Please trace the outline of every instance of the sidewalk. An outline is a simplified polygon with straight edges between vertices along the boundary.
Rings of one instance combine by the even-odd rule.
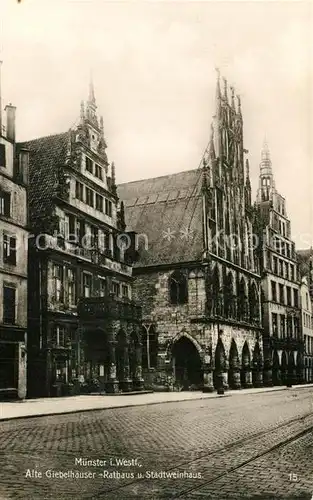
[[[313,384],[304,384],[288,389],[285,387],[258,388],[225,391],[225,396],[219,396],[216,392],[212,393],[192,392],[161,392],[131,395],[85,395],[57,398],[49,398],[35,399],[13,402],[0,402],[0,421],[12,419],[44,416],[97,410],[155,404],[160,403],[175,402],[234,396],[249,394],[260,394],[266,392],[270,392],[286,390],[296,391],[305,388],[313,388]]]

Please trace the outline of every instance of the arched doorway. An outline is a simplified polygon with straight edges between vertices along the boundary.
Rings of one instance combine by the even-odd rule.
[[[287,355],[285,351],[282,352],[281,372],[281,376],[282,384],[285,385],[286,385],[287,381],[288,365]]]
[[[276,386],[281,385],[281,373],[280,368],[279,357],[277,352],[276,349],[273,353],[273,369],[272,367],[273,373],[273,385]]]
[[[224,346],[222,341],[220,337],[219,339],[216,347],[215,354],[215,369],[213,375],[213,384],[216,389],[220,388],[219,387],[219,377],[220,375],[225,373],[226,367],[226,355]]]
[[[203,374],[201,358],[195,344],[185,336],[183,336],[174,343],[172,349],[173,373],[175,381],[182,386],[184,390],[188,390],[191,385],[196,386],[200,388],[203,384]]]
[[[109,349],[107,335],[103,329],[99,328],[95,328],[93,329],[88,329],[84,331],[84,347],[85,369],[85,376],[92,386],[99,383],[101,389],[103,389],[108,378],[110,361],[109,358]]]
[[[254,349],[253,356],[253,367],[252,378],[253,386],[256,387],[261,387],[263,384],[263,363],[262,356],[260,348],[259,343],[257,342]]]
[[[241,378],[241,385],[246,388],[252,387],[251,370],[251,359],[249,347],[247,341],[244,344],[242,352],[242,357]]]
[[[235,389],[240,389],[241,385],[240,380],[240,365],[238,352],[236,344],[234,340],[235,339],[232,339],[229,357],[229,384],[230,388]]]

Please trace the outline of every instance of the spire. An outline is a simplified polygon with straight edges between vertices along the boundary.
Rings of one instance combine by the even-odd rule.
[[[216,107],[217,109],[220,104],[221,95],[220,82],[220,71],[217,67],[216,70],[217,74],[216,91]]]
[[[94,127],[98,128],[98,121],[97,117],[96,112],[97,107],[95,98],[94,87],[93,83],[92,76],[90,76],[89,91],[89,96],[88,100],[86,104],[86,118]]]
[[[224,86],[224,98],[227,102],[228,101],[227,86],[227,79],[225,78],[223,78]]]
[[[84,123],[85,115],[84,105],[84,101],[81,101],[80,112],[80,119],[82,125]]]
[[[88,102],[93,105],[96,106],[96,102],[95,98],[94,87],[93,83],[92,72],[90,75],[89,92],[89,97]]]
[[[266,139],[265,137],[263,144],[263,146],[261,152],[261,159],[260,168],[261,174],[272,175],[272,163],[270,157],[270,153],[268,144]]]
[[[214,160],[216,157],[215,153],[214,140],[214,128],[212,123],[211,126],[211,132],[209,145],[208,152],[209,159]]]

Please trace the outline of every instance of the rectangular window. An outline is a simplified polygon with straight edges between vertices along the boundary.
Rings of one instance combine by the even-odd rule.
[[[273,272],[276,274],[278,274],[278,264],[277,257],[273,257]]]
[[[94,192],[90,189],[86,187],[86,204],[87,204],[92,207],[94,207]]]
[[[84,187],[82,183],[78,181],[76,181],[76,193],[75,195],[76,199],[81,200],[79,201],[84,201]]]
[[[103,180],[103,172],[102,167],[101,167],[97,164],[95,164],[95,176],[101,180]]]
[[[277,315],[276,313],[272,313],[272,328],[273,336],[277,336],[278,331],[277,326],[278,328],[277,319]]]
[[[10,193],[0,190],[0,215],[5,215],[3,216],[9,217],[10,215],[10,211],[11,197]]]
[[[281,315],[280,318],[280,334],[281,338],[284,338],[285,336],[285,315]]]
[[[91,296],[92,282],[92,275],[87,273],[83,273],[83,295],[86,299],[87,298]]]
[[[297,307],[298,307],[298,290],[294,289],[294,306]]]
[[[16,238],[12,236],[6,235],[8,234],[3,234],[3,262],[7,264],[14,265],[16,265]]]
[[[113,282],[112,285],[112,290],[115,295],[118,296],[120,295],[120,284],[115,282]]]
[[[284,274],[284,262],[280,260],[279,262],[280,264],[280,276],[282,276],[283,278]]]
[[[287,317],[287,337],[292,337],[292,332],[293,318],[291,317]]]
[[[57,347],[65,347],[66,339],[66,335],[65,328],[60,326],[55,326],[53,331],[52,340],[52,344]]]
[[[90,231],[91,229],[91,245],[94,249],[98,249],[99,243],[99,231],[97,227],[95,226],[91,226]]]
[[[3,323],[9,324],[13,324],[12,325],[16,323],[16,289],[13,287],[7,286],[3,286]]]
[[[276,302],[277,300],[276,283],[277,282],[271,281],[272,298],[272,301]]]
[[[286,287],[287,295],[287,305],[291,306],[292,305],[291,300],[291,289],[290,287]]]
[[[279,284],[279,302],[282,304],[284,304],[285,301],[284,296],[284,288],[283,284]]]
[[[101,211],[99,212],[103,212],[103,197],[101,195],[97,194],[96,195],[96,210]]]
[[[86,170],[91,173],[93,174],[93,163],[91,159],[87,157],[86,158]]]
[[[53,270],[54,286],[54,296],[56,301],[58,302],[62,302],[64,297],[63,278],[63,266],[59,265],[55,265]]]
[[[290,265],[290,277],[291,281],[294,281],[294,267],[291,263]]]
[[[297,338],[298,338],[299,334],[299,318],[295,317],[294,320],[294,337]]]
[[[75,239],[76,235],[76,219],[74,215],[70,214],[69,213],[68,217],[69,233],[70,241],[72,241]]]
[[[122,285],[122,293],[123,297],[127,297],[127,299],[129,295],[128,290],[128,286],[126,285]]]
[[[75,274],[73,269],[69,269],[67,270],[68,286],[68,303],[70,306],[74,306],[76,303],[76,291]]]
[[[6,151],[5,146],[4,144],[0,144],[0,167],[6,167]],[[0,129],[0,136],[2,132]]]
[[[110,216],[111,218],[112,214],[112,203],[111,201],[106,199],[105,202],[105,211],[106,215]]]
[[[288,279],[289,279],[289,265],[286,261],[285,263],[285,278]]]
[[[101,297],[105,297],[106,295],[106,279],[101,277],[99,277],[99,296]]]

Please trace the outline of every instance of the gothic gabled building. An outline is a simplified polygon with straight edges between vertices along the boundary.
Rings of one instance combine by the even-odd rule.
[[[127,262],[120,236],[125,229],[123,206],[119,201],[116,191],[114,163],[110,166],[107,158],[102,119],[97,118],[94,90],[91,82],[88,102],[81,105],[80,121],[78,126],[64,133],[26,142],[30,152],[30,221],[34,235],[30,243],[29,262],[30,287],[29,292],[28,384],[30,396],[65,394],[73,391],[102,389],[108,392],[126,391],[141,388],[140,309],[132,300],[132,263]]]
[[[253,216],[248,162],[244,160],[243,125],[240,99],[235,103],[234,90],[229,95],[226,80],[222,93],[218,77],[216,92],[216,111],[212,126],[211,139],[199,169],[166,176],[123,184],[118,187],[119,196],[125,203],[127,230],[137,232],[136,246],[138,258],[134,271],[135,280],[134,293],[141,301],[143,309],[143,361],[145,378],[155,388],[172,384],[184,387],[201,387],[205,391],[212,391],[217,385],[217,376],[223,376],[225,387],[237,388],[262,385],[263,356],[260,305],[260,278],[257,258],[252,250]]]
[[[264,346],[265,368],[264,375],[268,385],[290,384],[301,382],[303,378],[303,359],[304,345],[300,320],[300,282],[295,245],[291,238],[291,225],[287,215],[286,201],[276,190],[268,145],[265,143],[262,150],[258,191],[256,205],[259,227],[258,233],[260,240],[259,252],[262,281],[262,309],[264,332],[263,342]]]

